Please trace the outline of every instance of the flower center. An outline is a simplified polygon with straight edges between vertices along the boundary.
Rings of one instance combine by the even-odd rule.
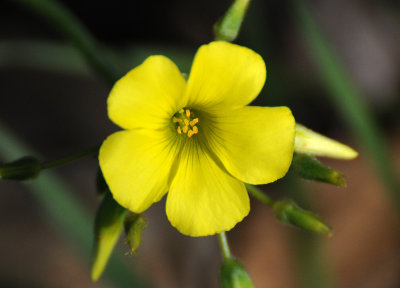
[[[197,118],[194,112],[187,108],[183,108],[174,115],[171,122],[175,123],[177,132],[181,135],[185,135],[189,138],[198,133],[198,127],[195,125],[199,122],[199,118]]]

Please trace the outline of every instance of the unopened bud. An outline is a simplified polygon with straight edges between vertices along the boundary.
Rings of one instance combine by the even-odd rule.
[[[323,164],[314,157],[303,154],[293,155],[292,166],[295,173],[300,177],[309,180],[327,183],[342,187],[346,187],[346,182],[345,175]]]
[[[305,154],[317,156],[321,156],[340,159],[349,160],[356,158],[358,156],[358,152],[348,146],[313,131],[300,124],[296,123],[295,130],[295,152]]]
[[[220,270],[221,288],[254,288],[252,281],[242,264],[238,260],[231,258],[225,258],[221,266]]]
[[[246,12],[247,8],[249,4],[250,0],[235,0],[221,20],[217,22],[214,26],[215,40],[222,40],[231,42],[235,40],[238,34]]]
[[[40,161],[35,158],[28,156],[29,157],[24,157],[17,160],[9,163],[5,163],[0,165],[0,179],[19,180],[27,180],[35,178],[38,176],[41,170],[41,165]]]
[[[106,194],[97,212],[95,223],[95,232],[94,255],[92,264],[91,277],[92,281],[97,281],[100,277],[119,238],[123,230],[123,222],[128,210],[120,206],[113,198],[111,193],[106,193]]]
[[[147,222],[144,216],[140,214],[131,213],[126,216],[125,221],[125,225],[126,241],[130,248],[130,252],[136,255],[137,251],[137,250],[141,243],[142,239],[142,233],[145,228],[146,228],[147,224]]]
[[[332,235],[332,229],[319,218],[313,214],[300,208],[297,204],[290,200],[274,202],[273,208],[276,216],[281,222],[289,224],[302,229],[310,231],[316,233],[325,235],[330,236]]]

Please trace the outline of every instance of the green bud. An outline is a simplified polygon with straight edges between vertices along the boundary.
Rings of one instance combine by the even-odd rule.
[[[316,233],[325,235],[330,236],[332,235],[332,229],[319,218],[313,214],[300,208],[297,204],[290,200],[275,202],[272,208],[275,212],[276,217],[282,222],[292,225],[296,227]]]
[[[35,178],[38,176],[41,170],[41,164],[39,160],[30,156],[27,156],[12,162],[3,164],[0,165],[0,179],[21,180],[27,180]]]
[[[242,264],[238,260],[231,258],[225,258],[221,266],[220,270],[221,288],[255,288],[248,274]]]
[[[126,239],[125,239],[130,248],[131,253],[136,255],[138,247],[140,246],[142,238],[142,232],[147,226],[147,222],[144,216],[140,214],[131,213],[126,216],[125,221],[125,227]]]
[[[92,264],[91,277],[92,281],[97,281],[100,277],[119,238],[123,230],[123,222],[128,210],[120,206],[113,198],[112,193],[107,193],[104,198],[97,212],[95,223],[94,256]]]
[[[251,0],[235,0],[221,20],[217,22],[214,26],[215,40],[222,40],[231,42],[235,40],[238,34],[246,12],[248,6]]]
[[[293,156],[292,165],[295,173],[300,177],[305,179],[310,180],[331,184],[342,187],[346,187],[346,183],[345,176],[341,173],[326,166],[319,161],[315,158],[311,156],[303,154]]]

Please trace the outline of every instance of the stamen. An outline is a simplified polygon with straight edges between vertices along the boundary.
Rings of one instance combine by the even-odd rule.
[[[187,137],[190,138],[194,135],[199,133],[199,128],[195,125],[199,122],[199,118],[197,118],[196,111],[192,111],[188,108],[182,108],[172,117],[172,121],[174,124],[176,128],[177,133],[183,136],[182,134],[186,134]]]
[[[190,126],[192,126],[192,127],[196,125],[199,121],[199,118],[196,118],[191,121],[190,122]]]

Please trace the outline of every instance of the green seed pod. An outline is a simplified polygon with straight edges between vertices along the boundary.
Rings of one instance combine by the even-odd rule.
[[[242,264],[238,260],[231,258],[225,258],[222,264],[220,269],[220,273],[221,287],[224,288],[255,288],[248,274]]]
[[[293,168],[295,173],[300,177],[305,179],[310,180],[331,184],[342,187],[346,187],[346,182],[345,175],[323,164],[315,158],[308,155],[301,154],[299,155],[294,155],[292,163]]]
[[[235,40],[238,35],[242,23],[248,7],[250,0],[235,0],[223,17],[223,18],[214,25],[214,32],[216,40],[222,40],[230,42]]]
[[[130,248],[131,253],[136,255],[137,254],[137,250],[141,243],[142,239],[142,234],[143,230],[147,227],[147,221],[144,216],[140,214],[131,213],[126,216],[125,221],[125,229],[126,237],[125,239]]]
[[[39,160],[30,156],[27,156],[12,162],[3,164],[0,165],[0,179],[19,180],[27,180],[35,178],[38,176],[41,170],[41,164]]]
[[[281,222],[289,224],[302,229],[310,231],[316,233],[325,235],[330,236],[332,235],[332,229],[319,218],[313,214],[300,208],[297,204],[290,200],[274,202],[273,208],[276,216]]]
[[[110,193],[107,192],[97,212],[95,223],[94,256],[92,264],[91,277],[92,281],[97,281],[100,277],[119,238],[123,230],[123,223],[128,210],[122,207],[115,201]]]

